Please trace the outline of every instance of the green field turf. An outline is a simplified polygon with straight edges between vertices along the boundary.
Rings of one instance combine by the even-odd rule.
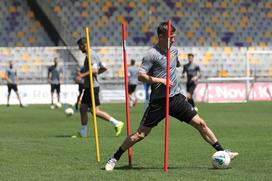
[[[36,181],[43,180],[54,181],[82,180],[95,181],[111,181],[174,180],[225,180],[229,181],[236,180],[272,180],[272,102],[253,102],[237,104],[198,104],[200,114],[212,129],[224,147],[240,152],[240,156],[232,162],[230,170],[216,170],[211,167],[211,156],[215,150],[204,142],[197,132],[186,124],[170,119],[169,136],[169,170],[167,174],[163,172],[164,136],[164,120],[159,126],[155,128],[147,138],[133,147],[133,169],[127,169],[127,152],[121,159],[113,172],[106,172],[103,167],[108,158],[120,145],[126,134],[125,129],[119,137],[114,137],[114,130],[111,124],[98,119],[98,126],[101,158],[101,162],[96,163],[94,140],[92,130],[92,124],[89,124],[89,138],[69,138],[80,129],[78,111],[74,116],[67,118],[63,109],[50,110],[49,105],[30,106],[26,108],[21,108],[17,106],[0,106],[0,180]],[[105,104],[100,107],[119,119],[125,120],[124,104]],[[137,128],[142,115],[143,105],[139,104],[131,112],[132,131]]]

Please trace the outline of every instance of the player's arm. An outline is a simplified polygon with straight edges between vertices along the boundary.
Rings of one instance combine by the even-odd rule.
[[[142,82],[144,82],[150,84],[160,83],[164,85],[166,85],[166,79],[162,78],[154,77],[147,74],[148,73],[139,72],[138,75],[138,80]],[[170,86],[173,86],[173,84],[171,80],[170,81]]]
[[[79,74],[81,78],[83,78],[87,76],[89,76],[90,72],[88,70],[87,72],[81,73]],[[92,69],[92,74],[98,74],[99,72],[98,68],[94,67]]]
[[[51,84],[51,68],[49,66],[48,71],[48,77],[47,75],[48,79],[48,83]]]
[[[64,75],[62,70],[60,73],[60,83],[63,84],[64,82]]]
[[[16,82],[14,83],[18,84],[19,82],[18,76],[17,75],[17,71],[15,69],[15,74],[16,80],[15,78]]]

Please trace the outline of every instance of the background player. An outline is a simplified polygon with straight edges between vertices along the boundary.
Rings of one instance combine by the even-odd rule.
[[[11,61],[9,61],[9,66],[7,70],[6,71],[5,80],[6,78],[8,90],[7,101],[7,106],[9,106],[9,102],[11,91],[11,90],[15,90],[14,91],[16,94],[21,107],[23,107],[23,105],[21,101],[20,96],[18,92],[17,81],[18,83],[17,72],[15,68],[14,69],[13,62]]]
[[[60,104],[60,86],[64,81],[63,70],[58,66],[58,62],[56,56],[54,59],[54,65],[50,66],[48,70],[48,83],[52,84],[51,85],[51,108],[54,108],[54,91],[56,91],[57,95],[58,104]]]
[[[112,123],[114,125],[115,129],[115,136],[119,136],[121,132],[124,125],[124,123],[115,119],[107,113],[103,111],[99,108],[100,103],[99,96],[99,89],[98,74],[105,72],[107,70],[102,64],[98,55],[93,50],[89,50],[91,51],[92,61],[92,68],[94,89],[95,103],[96,115],[101,118]],[[79,74],[81,78],[84,78],[84,91],[80,107],[81,121],[81,126],[80,135],[78,136],[85,137],[87,136],[87,126],[88,118],[87,114],[88,110],[88,107],[91,107],[90,86],[90,81],[89,70],[88,59],[86,56],[84,63],[84,73],[80,74]],[[79,39],[77,43],[82,53],[87,54],[87,42],[85,37]]]
[[[194,56],[192,53],[190,53],[186,56],[188,56],[188,63],[183,66],[182,78],[186,73],[187,80],[186,85],[187,97],[188,101],[196,110],[196,111],[198,110],[195,104],[193,97],[194,91],[197,85],[197,80],[199,79],[200,75],[200,69],[198,65],[194,63],[193,64]]]
[[[113,170],[117,162],[125,151],[136,143],[144,139],[151,131],[165,116],[166,72],[166,62],[168,38],[167,37],[167,22],[161,23],[157,29],[158,39],[158,43],[148,51],[147,55],[143,59],[139,72],[138,79],[143,82],[151,83],[151,94],[149,106],[146,110],[143,116],[139,127],[137,131],[127,137],[115,153],[112,158],[109,159],[105,166],[105,170],[109,171]],[[203,139],[217,150],[224,150],[217,140],[214,134],[204,121],[187,101],[185,97],[180,92],[177,79],[177,73],[176,69],[178,60],[178,50],[172,46],[175,40],[175,29],[172,25],[172,30],[170,38],[170,52],[171,56],[170,65],[170,85],[169,114],[182,122],[185,122],[198,130]],[[238,155],[238,153],[228,152],[231,158],[233,158]]]
[[[131,64],[128,69],[128,90],[130,101],[130,107],[131,107],[135,106],[137,102],[137,98],[135,94],[134,93],[136,89],[138,81],[138,70],[136,66],[135,65],[135,61],[133,58],[131,61]]]

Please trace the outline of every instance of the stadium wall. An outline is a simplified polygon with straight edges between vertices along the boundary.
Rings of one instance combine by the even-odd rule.
[[[250,88],[248,92],[247,91],[245,83],[237,83],[229,82],[227,83],[209,83],[207,92],[207,83],[202,83],[198,84],[195,93],[195,98],[197,102],[235,102],[258,101],[272,101],[272,83],[268,82],[257,82],[250,84]],[[40,84],[42,85],[22,85],[18,86],[19,91],[23,104],[50,104],[51,99],[50,94],[50,85]],[[101,102],[106,103],[125,102],[125,94],[123,86],[118,86],[113,89],[106,88],[105,86],[102,86],[100,96]],[[67,85],[61,85],[61,103],[67,104],[74,105],[77,99],[78,93],[78,86],[75,84],[71,84]],[[7,86],[0,86],[0,104],[6,104],[7,90]],[[145,97],[143,86],[139,84],[136,91],[136,96],[139,102],[143,102]],[[10,99],[10,104],[19,104],[16,95],[12,92]],[[184,83],[180,82],[180,92],[185,95],[186,92]]]

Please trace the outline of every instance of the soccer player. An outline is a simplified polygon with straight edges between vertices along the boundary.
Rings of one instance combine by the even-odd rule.
[[[83,68],[77,70],[76,81],[77,84],[78,82],[78,88],[79,94],[77,98],[77,101],[75,105],[76,110],[78,110],[78,105],[81,99],[82,94],[84,89],[84,79],[81,79],[80,74],[82,74],[84,71],[84,67],[81,67]]]
[[[191,53],[190,53],[186,56],[188,56],[188,63],[184,65],[182,75],[183,78],[186,73],[187,79],[186,86],[187,96],[188,102],[197,110],[198,110],[196,106],[193,98],[193,94],[195,89],[197,85],[197,80],[199,79],[200,75],[200,69],[198,65],[194,63],[193,64],[194,55]]]
[[[57,94],[57,98],[59,105],[60,103],[60,86],[64,81],[63,72],[62,68],[59,67],[58,64],[57,58],[55,56],[54,61],[54,65],[50,66],[48,70],[48,83],[51,84],[51,108],[54,108],[54,102],[53,100],[54,92],[55,90]]]
[[[128,69],[128,90],[130,102],[130,107],[132,107],[136,105],[137,101],[137,99],[135,95],[134,94],[135,91],[137,86],[138,80],[138,70],[136,66],[135,65],[135,61],[133,58],[131,61],[131,64]]]
[[[105,166],[105,170],[109,171],[113,170],[117,163],[117,162],[125,151],[136,143],[144,139],[159,122],[165,117],[166,77],[167,41],[168,43],[167,32],[167,22],[163,22],[157,27],[158,43],[154,46],[153,46],[143,58],[141,66],[139,70],[138,79],[143,82],[151,83],[151,94],[149,106],[144,113],[139,127],[137,131],[128,136],[114,154],[107,162]],[[212,131],[201,117],[197,113],[190,103],[187,102],[185,96],[181,94],[179,89],[176,68],[178,60],[178,50],[172,46],[175,40],[175,28],[173,25],[170,38],[170,50],[171,54],[170,67],[170,77],[169,114],[182,122],[184,122],[196,129],[207,143],[211,145],[216,150],[224,150]],[[229,154],[232,159],[239,154],[237,153],[228,151]]]
[[[99,96],[99,89],[98,74],[100,74],[106,71],[107,69],[102,64],[98,55],[92,50],[91,49],[92,63],[91,68],[92,66],[93,80],[95,103],[96,115],[101,118],[112,123],[115,128],[115,136],[119,136],[121,132],[124,125],[124,123],[115,119],[107,113],[103,111],[99,108],[100,103]],[[90,79],[89,72],[88,57],[86,57],[84,63],[84,73],[79,73],[80,77],[84,79],[84,91],[80,107],[81,122],[81,126],[80,135],[78,136],[84,137],[88,136],[87,135],[87,126],[88,118],[87,114],[88,110],[88,107],[91,107],[92,105],[90,94]],[[79,47],[79,48],[82,52],[83,53],[87,54],[87,41],[85,37],[79,39],[77,43]]]
[[[13,63],[12,61],[9,61],[9,66],[7,70],[6,71],[5,80],[6,78],[8,90],[7,101],[7,106],[9,106],[9,102],[11,91],[11,90],[15,90],[14,91],[16,94],[20,104],[20,107],[23,107],[23,105],[21,101],[20,96],[18,92],[17,81],[18,83],[17,72],[14,68]]]

